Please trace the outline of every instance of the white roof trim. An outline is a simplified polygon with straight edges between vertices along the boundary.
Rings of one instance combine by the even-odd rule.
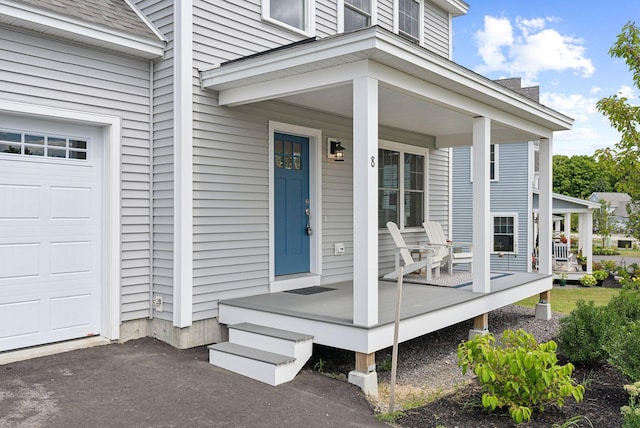
[[[342,64],[352,63],[364,59],[372,60],[417,77],[504,111],[519,111],[525,115],[533,115],[544,122],[546,127],[555,130],[564,130],[571,129],[573,119],[524,96],[489,79],[463,67],[456,63],[415,45],[380,27],[372,27],[362,30],[297,44],[241,59],[200,71],[202,88],[222,91],[280,78],[289,77]]]
[[[165,43],[163,39],[153,40],[78,19],[74,17],[35,7],[30,5],[9,0],[0,0],[0,22],[45,32],[50,35],[58,35],[75,41],[130,54],[149,59],[162,57],[164,53]]]
[[[461,0],[432,0],[432,2],[447,12],[454,16],[464,15],[468,12],[469,8],[468,4]]]

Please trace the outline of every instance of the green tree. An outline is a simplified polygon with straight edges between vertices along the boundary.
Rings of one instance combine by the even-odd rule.
[[[611,220],[611,214],[610,203],[602,199],[600,208],[596,209],[593,217],[594,225],[601,236],[603,244],[603,248],[607,246],[608,239],[611,235],[613,231],[613,223]]]
[[[640,240],[640,200],[634,199],[627,204],[626,208],[628,215],[627,228],[626,232],[635,238]]]
[[[594,192],[610,192],[615,190],[613,184],[615,180],[612,174],[614,170],[611,168],[610,163],[597,161],[594,157],[585,155],[568,157],[564,155],[555,155],[553,158],[553,191],[565,195],[583,199],[587,198]]]
[[[634,199],[640,198],[640,183],[637,179],[640,168],[640,106],[631,105],[627,98],[619,94],[615,94],[598,101],[596,108],[608,119],[610,123],[621,135],[621,140],[612,148],[603,149],[596,152],[597,156],[615,163],[620,180],[616,190],[628,192]],[[616,41],[609,51],[610,56],[624,60],[632,74],[635,87],[640,89],[640,29],[630,20],[623,28]]]

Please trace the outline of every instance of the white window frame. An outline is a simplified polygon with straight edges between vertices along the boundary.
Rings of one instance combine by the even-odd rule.
[[[494,157],[493,162],[490,158],[490,166],[492,162],[494,165],[494,177],[490,177],[490,181],[495,182],[499,181],[499,144],[491,144],[492,147],[494,147]],[[470,181],[473,182],[473,146],[470,146]]]
[[[269,23],[299,34],[310,37],[315,35],[315,0],[299,0],[305,3],[304,4],[305,11],[304,16],[304,28],[300,29],[278,20],[271,17],[271,0],[262,0],[261,6],[262,14],[262,20]]]
[[[518,254],[518,212],[491,212],[491,254]],[[513,218],[514,226],[513,238],[514,240],[514,246],[513,251],[494,251],[495,237],[495,233],[494,229],[495,223],[495,217],[509,217]]]
[[[379,140],[379,149],[395,151],[400,153],[399,172],[399,192],[398,199],[399,221],[398,226],[400,230],[407,231],[419,231],[423,230],[421,226],[406,228],[404,222],[405,222],[404,203],[405,190],[404,181],[404,155],[406,153],[424,156],[424,174],[423,211],[424,215],[423,221],[428,220],[428,196],[429,174],[428,170],[429,160],[429,149],[417,146],[409,145],[386,140]],[[378,230],[386,233],[386,228],[382,227]]]
[[[344,33],[344,11],[347,6],[344,0],[337,0],[337,33]],[[371,3],[370,26],[377,25],[377,0],[369,0]]]
[[[394,0],[393,7],[393,29],[394,33],[398,34],[410,40],[414,41],[422,45],[424,44],[424,0],[414,0],[419,4],[418,21],[419,31],[418,38],[414,38],[413,36],[406,33],[400,31],[399,24],[399,0]]]

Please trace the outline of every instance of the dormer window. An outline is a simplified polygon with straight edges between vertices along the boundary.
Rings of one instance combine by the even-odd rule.
[[[420,2],[416,0],[398,0],[398,30],[400,34],[419,41],[420,39],[420,21],[421,23],[420,15]]]
[[[372,0],[344,0],[344,31],[347,32],[370,26],[371,22],[372,9],[371,4]]]

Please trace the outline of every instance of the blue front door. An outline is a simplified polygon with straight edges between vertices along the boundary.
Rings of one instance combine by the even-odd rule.
[[[311,230],[309,226],[310,213],[309,188],[309,138],[284,134],[274,133],[274,172],[275,238],[275,275],[284,275],[297,273],[310,272],[310,238]]]

